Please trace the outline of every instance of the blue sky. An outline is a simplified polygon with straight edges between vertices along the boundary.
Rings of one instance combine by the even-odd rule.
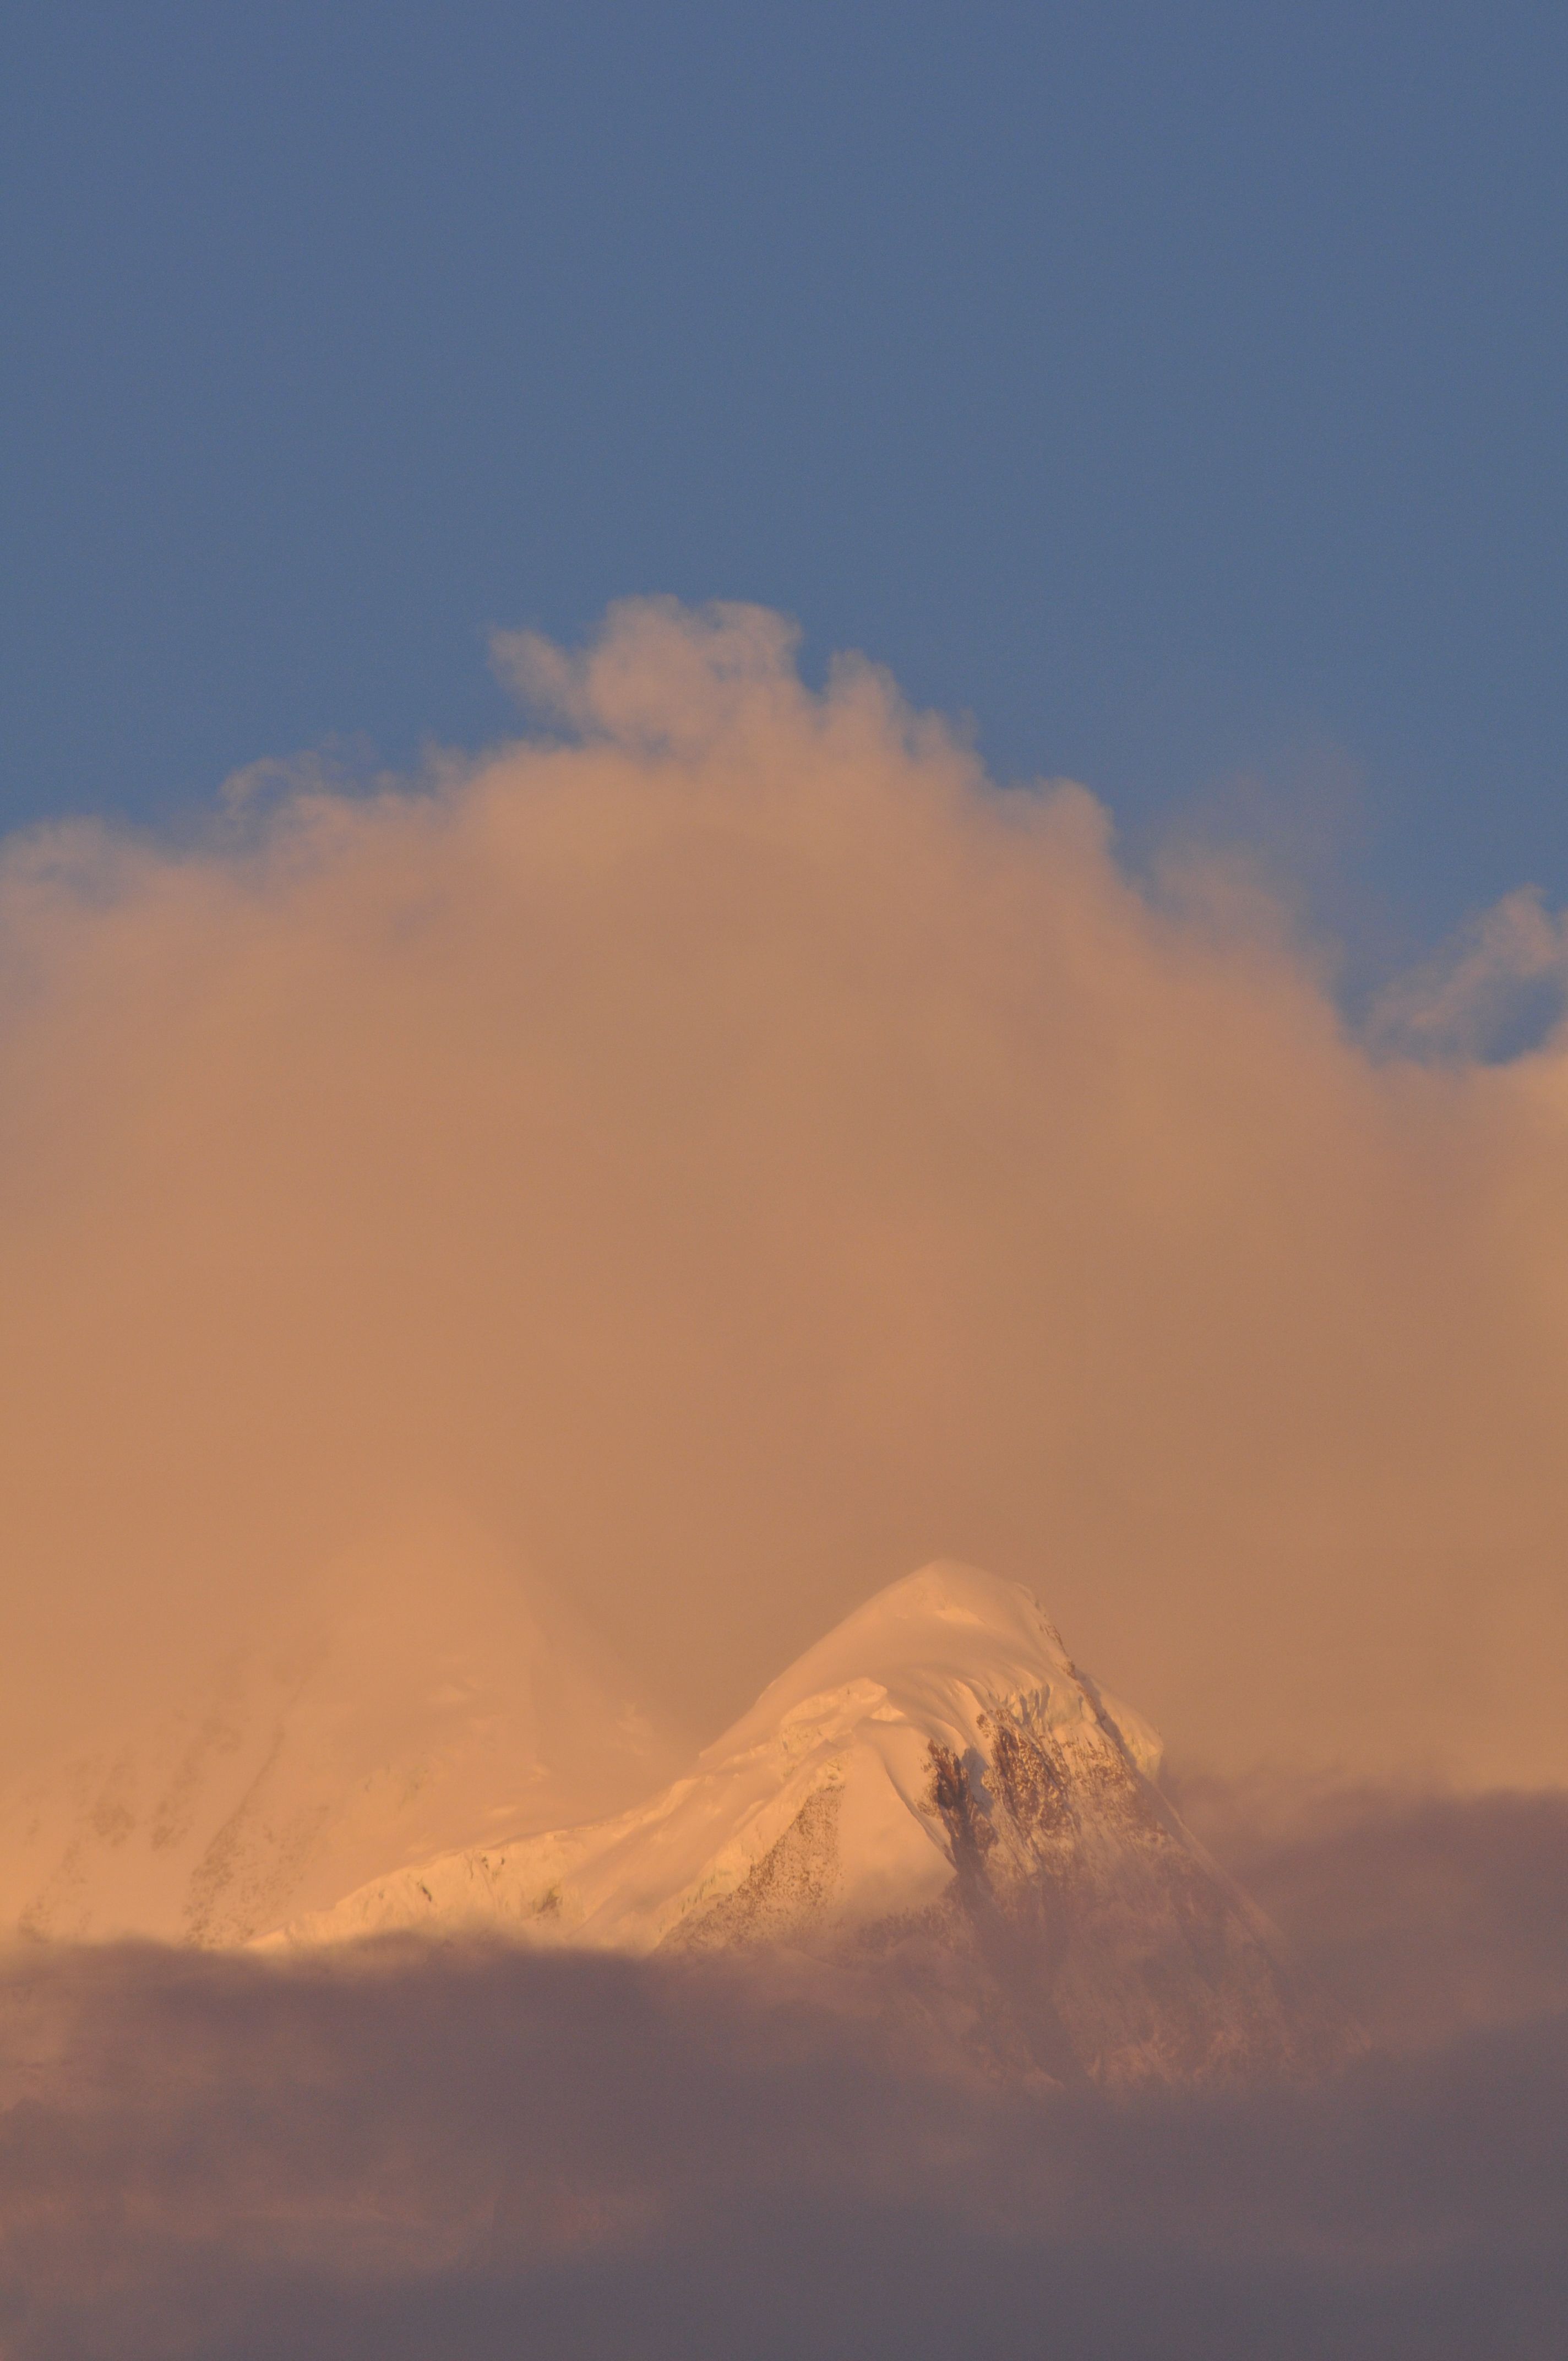
[[[1236,816],[1372,898],[1392,933],[1419,943],[1522,881],[1568,895],[1564,627],[1568,15],[1546,5],[1157,5],[575,0],[575,5],[12,5],[4,37],[4,577],[0,821],[93,807],[154,818],[206,796],[234,766],[340,737],[401,762],[428,736],[475,742],[510,725],[484,650],[496,623],[577,637],[622,593],[758,598],[800,619],[808,670],[846,644],[886,661],[916,700],[969,713],[999,774],[1070,773],[1105,795],[1135,844],[1197,810]]]

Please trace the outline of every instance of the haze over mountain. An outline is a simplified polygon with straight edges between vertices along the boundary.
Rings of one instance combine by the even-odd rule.
[[[193,1684],[180,1705],[137,1713],[134,1696],[92,1744],[45,1759],[0,1792],[0,1927],[58,1940],[135,1936],[211,1947],[246,1942],[295,1911],[328,1904],[364,1878],[494,1829],[545,1827],[620,1804],[672,1765],[671,1745],[597,1657],[591,1669],[578,1642],[543,1625],[517,1589],[461,1535],[410,1533],[400,1553],[387,1549],[312,1622],[252,1639]]]

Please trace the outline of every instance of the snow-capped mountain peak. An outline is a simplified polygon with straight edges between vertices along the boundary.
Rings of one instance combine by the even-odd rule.
[[[1149,1727],[1080,1673],[1030,1592],[967,1566],[939,1563],[887,1587],[806,1652],[681,1778],[638,1807],[605,1821],[458,1850],[373,1882],[275,1938],[291,1944],[340,1940],[400,1927],[444,1934],[486,1927],[529,1942],[650,1952],[770,1947],[860,1970],[925,2012],[968,2012],[999,2056],[1061,2081],[1086,2072],[1113,2080],[1291,2064],[1322,2048],[1322,2030],[1292,1994],[1266,1926],[1192,1840],[1153,1780],[1159,1743]]]
[[[1018,1703],[1064,1730],[1087,1718],[1115,1732],[1138,1767],[1152,1776],[1162,1756],[1159,1736],[1143,1718],[1102,1691],[1074,1665],[1056,1628],[1027,1588],[955,1561],[938,1561],[887,1587],[846,1618],[766,1688],[752,1708],[700,1757],[703,1763],[726,1760],[827,1710],[827,1700],[843,1695],[845,1710],[856,1711],[876,1688],[882,1700],[871,1708],[873,1719],[902,1719],[957,1736],[952,1708],[970,1699],[970,1717],[991,1704]]]

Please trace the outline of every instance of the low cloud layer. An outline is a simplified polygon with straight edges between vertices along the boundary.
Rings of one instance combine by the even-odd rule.
[[[1568,1529],[1568,1284],[1563,1241],[1568,1052],[1561,1037],[1508,1063],[1396,1056],[1346,1036],[1316,952],[1234,861],[1187,862],[1145,887],[1119,867],[1105,811],[1080,787],[1000,793],[953,738],[859,664],[808,692],[778,619],[747,609],[695,616],[659,603],[619,609],[586,657],[510,640],[501,658],[555,732],[367,790],[259,773],[178,846],[71,825],[12,841],[0,862],[0,1471],[7,1509],[3,1770],[180,1690],[217,1651],[310,1611],[426,1532],[432,1595],[452,1596],[469,1552],[633,1671],[648,1705],[708,1737],[797,1649],[881,1582],[948,1553],[1031,1582],[1085,1662],[1160,1722],[1178,1751],[1233,1768],[1262,1757],[1526,1781],[1568,1775],[1563,1535]],[[1428,993],[1399,1037],[1464,1027]]]
[[[1253,1778],[1242,1782],[1189,1781],[1177,1796],[1189,1821],[1274,1922],[1299,1968],[1383,2049],[1409,2051],[1448,2040],[1465,2030],[1503,2026],[1568,2013],[1568,1795],[1561,1791],[1466,1795]]]
[[[1562,1810],[1531,1801],[1452,1802],[1440,1842],[1399,1802],[1365,1795],[1251,1842],[1261,1884],[1305,1898],[1304,1842],[1338,1920],[1318,1960],[1371,2020],[1375,2046],[1346,2074],[1312,2087],[1154,2093],[1110,2103],[1090,2092],[1027,2094],[889,2043],[774,1975],[617,1960],[398,1947],[287,1968],[157,1949],[13,1953],[0,1979],[0,2338],[14,2361],[221,2361],[565,2353],[676,2361],[806,2361],[1069,2350],[1098,2361],[1299,2361],[1555,2356],[1568,2290],[1561,2228],[1568,2200],[1568,1975],[1544,1926],[1568,1916],[1568,1835]],[[1432,1934],[1470,1934],[1471,1974],[1455,1981]],[[1476,1973],[1476,1928],[1497,1936]]]

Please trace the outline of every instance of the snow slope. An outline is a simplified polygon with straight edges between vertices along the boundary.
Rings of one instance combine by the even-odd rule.
[[[1306,2062],[1328,2037],[1290,1984],[1266,1925],[1196,1845],[1154,1783],[1159,1743],[1147,1726],[1077,1669],[1036,1600],[1019,1586],[945,1563],[890,1586],[802,1656],[688,1772],[643,1805],[598,1822],[458,1849],[367,1883],[329,1910],[296,1918],[273,1940],[283,1945],[330,1943],[394,1929],[501,1931],[529,1942],[646,1951],[772,1945],[876,1976],[915,2008],[970,2017],[1006,2061],[1065,2081],[1087,2073],[1115,2081]]]

